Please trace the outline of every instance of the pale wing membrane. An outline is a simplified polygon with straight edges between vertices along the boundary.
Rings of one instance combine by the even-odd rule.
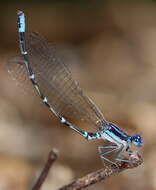
[[[64,63],[56,49],[43,38],[36,33],[28,33],[26,40],[26,44],[31,65],[37,81],[41,89],[41,90],[48,99],[48,101],[53,107],[59,113],[66,118],[75,118],[84,120],[96,126],[98,120],[105,121],[103,115],[90,99],[85,95],[81,89],[78,84],[72,77],[70,72]]]
[[[102,124],[106,124],[106,121],[100,111],[96,106],[83,92],[76,81],[72,77],[70,72],[66,66],[58,50],[54,46],[50,44],[42,37],[36,33],[28,33],[26,37],[26,45],[28,52],[29,57],[31,66],[36,80],[39,85],[41,92],[47,97],[48,101],[57,112],[69,120],[72,119],[83,120],[92,125],[96,127]],[[15,68],[17,73],[15,74],[21,76],[17,78],[22,78],[22,74],[24,78],[23,81],[27,81],[28,75],[26,75],[25,68],[19,64]]]
[[[24,61],[22,57],[13,57],[15,58],[11,58],[8,62],[9,63],[5,65],[5,68],[11,76],[17,86],[20,87],[20,91],[25,94],[25,93],[30,95],[37,95],[36,91],[34,90],[36,89],[32,89],[32,85],[30,79],[28,77],[27,71],[25,66]]]

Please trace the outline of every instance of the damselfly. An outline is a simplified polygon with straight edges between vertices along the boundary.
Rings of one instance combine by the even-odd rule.
[[[101,139],[106,140],[112,143],[112,145],[106,145],[98,146],[98,149],[101,159],[113,163],[117,160],[123,162],[130,162],[126,159],[123,159],[122,154],[126,152],[129,156],[134,152],[131,150],[132,144],[138,147],[143,146],[143,141],[140,135],[137,134],[130,136],[122,131],[114,124],[106,120],[101,112],[97,106],[93,103],[89,97],[87,97],[79,86],[77,82],[73,79],[71,74],[67,67],[61,59],[51,44],[46,41],[43,37],[36,33],[30,33],[26,34],[25,29],[26,26],[25,21],[25,15],[22,11],[18,11],[18,21],[19,43],[21,54],[21,60],[22,64],[17,64],[16,66],[20,70],[25,68],[28,74],[28,77],[36,90],[42,101],[57,118],[66,126],[83,136],[86,140]],[[71,122],[66,118],[71,118],[75,114],[78,119],[83,119],[90,125],[97,129],[97,132],[88,132],[84,131]],[[113,152],[115,152],[115,157],[113,162],[108,157],[108,155]]]

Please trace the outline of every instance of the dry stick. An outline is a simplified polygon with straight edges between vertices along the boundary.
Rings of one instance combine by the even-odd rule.
[[[85,176],[76,180],[70,184],[63,187],[58,190],[79,190],[101,181],[102,180],[104,180],[118,173],[124,171],[122,170],[133,168],[138,166],[143,163],[143,160],[141,156],[137,153],[134,156],[134,154],[129,157],[129,160],[132,162],[116,162],[117,166],[113,165],[110,166],[102,169],[100,169]]]
[[[47,162],[46,162],[44,167],[41,173],[32,189],[33,190],[39,190],[44,182],[46,178],[53,163],[57,158],[58,156],[57,152],[56,152],[52,150],[49,154]]]

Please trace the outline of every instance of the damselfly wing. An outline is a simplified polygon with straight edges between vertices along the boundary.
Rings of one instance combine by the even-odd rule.
[[[89,97],[84,94],[77,81],[74,80],[71,73],[68,68],[67,65],[60,54],[57,48],[48,42],[41,36],[37,33],[27,33],[26,40],[26,44],[31,66],[37,82],[41,90],[47,98],[49,103],[58,113],[69,120],[72,119],[83,120],[96,128],[97,127],[103,125],[107,123],[103,115],[96,105],[92,101]],[[17,81],[21,81],[21,83],[30,83],[26,68],[22,57],[18,58],[9,63],[8,70]]]

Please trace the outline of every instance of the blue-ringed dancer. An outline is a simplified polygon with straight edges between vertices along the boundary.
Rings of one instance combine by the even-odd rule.
[[[137,134],[130,136],[122,131],[114,124],[105,120],[104,116],[94,103],[84,94],[82,90],[79,86],[77,82],[73,79],[70,72],[66,66],[56,53],[51,44],[46,41],[43,37],[36,33],[30,33],[26,34],[25,31],[26,26],[25,21],[25,15],[22,11],[18,11],[18,21],[19,43],[21,53],[24,64],[29,78],[36,90],[42,101],[57,118],[65,125],[71,129],[82,135],[86,140],[101,139],[106,140],[112,143],[112,145],[108,145],[98,146],[98,150],[101,158],[102,159],[114,164],[116,160],[123,162],[130,162],[126,159],[123,159],[122,154],[126,153],[129,155],[133,153],[131,149],[132,145],[139,147],[143,146],[143,141],[140,135]],[[67,118],[73,117],[74,113],[78,118],[84,119],[88,123],[96,128],[99,132],[87,132],[82,130],[78,127],[74,125]],[[115,152],[115,157],[113,162],[108,158],[108,154],[113,153],[111,152]]]

